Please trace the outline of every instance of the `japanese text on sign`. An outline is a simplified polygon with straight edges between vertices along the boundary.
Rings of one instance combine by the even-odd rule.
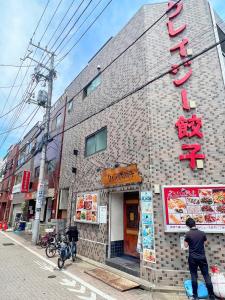
[[[173,80],[174,87],[182,87],[189,80],[192,75],[191,61],[185,61],[188,55],[187,51],[187,47],[189,43],[189,39],[185,37],[178,43],[174,45],[168,50],[172,53],[177,51],[184,65],[181,66],[177,64],[171,66],[171,74],[175,76],[180,73],[180,69],[183,68],[185,71],[185,75],[179,77]],[[193,114],[191,118],[185,118],[185,116],[180,116],[177,121],[175,125],[177,129],[179,139],[197,137],[200,139],[203,138],[203,134],[201,130],[202,124],[201,118]],[[167,30],[171,39],[178,36],[186,29],[187,25],[183,23],[179,28],[176,24],[176,19],[179,15],[183,9],[183,2],[176,3],[170,0],[168,3],[168,8],[171,10],[168,14]],[[199,153],[201,150],[201,145],[197,143],[198,144],[183,144],[181,149],[188,152],[180,155],[179,158],[181,160],[188,160],[191,169],[195,169],[197,165],[195,161],[199,159],[204,160],[206,155]],[[182,107],[184,111],[189,111],[192,109],[188,97],[187,91],[184,87],[181,90],[181,97]]]
[[[195,220],[198,228],[208,232],[225,232],[225,186],[163,186],[163,193],[164,213],[165,221],[165,230],[168,232],[183,232],[188,230],[185,224],[186,220],[191,217]]]

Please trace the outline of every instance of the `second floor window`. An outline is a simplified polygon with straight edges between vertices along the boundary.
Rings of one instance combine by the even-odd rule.
[[[51,130],[55,130],[59,128],[61,125],[62,120],[62,116],[60,113],[58,116],[53,119],[51,127]]]
[[[107,147],[107,128],[105,127],[90,136],[86,138],[85,149],[85,155],[88,156],[92,155],[93,154],[106,149]]]
[[[73,99],[71,99],[67,104],[67,112],[70,113],[73,109]]]
[[[83,98],[84,98],[89,95],[99,86],[101,82],[101,78],[99,74],[98,76],[93,79],[84,89],[83,94]]]

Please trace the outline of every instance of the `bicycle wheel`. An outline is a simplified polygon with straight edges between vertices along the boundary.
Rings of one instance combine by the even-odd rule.
[[[47,242],[45,241],[41,241],[40,244],[41,248],[46,248],[47,244]]]
[[[49,258],[51,258],[55,256],[56,252],[56,246],[54,244],[51,244],[47,245],[47,246],[45,250],[46,256]]]
[[[65,261],[60,257],[58,259],[58,268],[61,269],[63,268],[64,264]]]

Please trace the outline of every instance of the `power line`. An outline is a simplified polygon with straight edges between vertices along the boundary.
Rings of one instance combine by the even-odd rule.
[[[0,118],[2,118],[7,115],[9,114],[15,109],[20,106],[23,102],[22,100],[20,103],[19,103],[6,113],[0,116]]]
[[[0,64],[0,67],[7,67],[22,68],[29,68],[30,66],[26,65],[20,65],[6,64]],[[34,67],[36,65],[32,65],[31,67]]]
[[[145,30],[136,40],[136,41],[131,44],[123,51],[111,62],[103,69],[101,70],[101,74],[106,70],[119,58],[129,49],[137,42],[140,38],[141,37],[149,31],[149,29],[153,27],[153,24]],[[192,38],[192,41],[198,39],[201,35],[201,39],[206,33],[210,32],[207,29],[206,31],[202,33],[202,32],[195,36],[193,40]],[[81,91],[82,93],[83,88],[82,88],[73,96],[73,100],[76,96],[78,96]],[[162,62],[167,60],[167,58],[166,58],[159,60]],[[152,69],[156,66],[158,66],[158,63],[156,63],[153,67],[152,65]],[[62,109],[60,108],[59,110],[55,112],[55,115]],[[214,35],[213,31],[210,35]],[[68,104],[66,103],[65,103],[64,107]],[[174,4],[176,5],[179,1],[178,2]],[[60,62],[56,65],[57,66]],[[158,18],[161,19],[161,18],[162,17]],[[168,11],[169,13],[169,10]],[[222,21],[221,22],[222,24]],[[154,23],[155,25],[155,22]],[[202,41],[203,43],[203,40]],[[170,62],[171,64],[171,61]]]
[[[22,60],[15,78],[13,82],[12,88],[10,89],[8,97],[6,99],[0,114],[2,114],[3,113],[7,103],[11,95],[13,89],[15,85],[20,72],[23,64],[23,60]],[[32,40],[35,35],[38,28],[42,19],[49,4],[50,0],[47,1],[49,2],[47,2],[40,18],[39,19],[35,29],[31,38]],[[25,57],[26,55],[26,54],[29,48],[29,43],[25,52]],[[31,66],[31,64],[30,64],[27,70],[28,72],[28,70]],[[21,87],[21,85],[18,91],[19,93],[19,91]],[[18,96],[18,93],[17,94]]]
[[[3,134],[9,133],[19,128],[26,127],[24,126],[29,126],[29,125],[35,116],[38,111],[39,108],[37,108],[30,114],[32,115],[29,115],[25,121],[16,127],[12,128],[11,129],[4,132],[0,132],[0,135],[5,135]],[[30,119],[31,117],[31,119],[28,124],[24,124]]]
[[[88,8],[92,2],[94,0],[90,0],[86,6],[83,10],[79,17],[77,19],[71,27],[67,33],[57,47],[54,51],[55,53],[57,50],[62,44],[70,33],[74,28],[77,23]],[[109,1],[111,2],[113,0]]]
[[[47,44],[51,44],[50,43],[55,35],[59,28],[63,22],[68,13],[75,2],[75,0],[73,0],[65,13],[62,18],[54,32],[51,37]]]
[[[197,58],[211,50],[221,44],[225,42],[225,39],[224,39],[220,41],[216,43],[215,43],[196,54],[184,61],[178,64],[173,68],[171,68],[160,74],[152,79],[151,79],[142,85],[134,89],[126,94],[120,98],[112,102],[108,105],[101,109],[97,112],[83,119],[83,120],[72,125],[60,132],[52,136],[53,139],[58,136],[68,131],[86,121],[96,115],[102,112],[116,104],[130,96],[138,92],[147,86],[160,79],[169,74],[170,74],[173,69],[177,69],[182,66],[186,63],[192,61]]]
[[[119,56],[118,56],[113,60],[111,62],[107,67],[108,67],[116,60],[122,55],[131,47],[144,35],[152,28],[165,16],[182,0],[178,0],[177,2],[174,2],[174,5],[168,9],[167,9],[165,13],[164,13],[149,27],[136,39],[122,52],[121,52]],[[113,0],[110,0],[107,5],[95,19],[84,33],[80,38],[70,49],[63,57],[59,59],[59,61],[57,65],[63,60],[65,59],[65,58],[73,49],[80,40],[92,26],[100,16],[106,8],[112,1]]]
[[[60,0],[51,18],[49,22],[46,27],[46,28],[40,39],[39,43],[41,43],[42,40],[48,29],[50,25],[58,10],[63,0]]]
[[[41,16],[40,17],[35,29],[33,34],[31,38],[31,40],[32,40],[36,33],[41,21],[43,17],[50,2],[50,0],[48,0],[43,11]]]
[[[60,38],[65,30],[72,20],[83,3],[85,1],[83,0],[81,2],[76,9],[72,16],[64,27],[62,31],[60,33],[51,47],[50,50],[51,51],[56,43]]]
[[[89,18],[98,6],[103,0],[99,0],[98,2],[91,11],[81,24],[79,26],[76,30],[67,41],[64,45],[64,49],[68,43],[69,45],[69,43],[71,40],[83,25]],[[60,55],[61,51],[62,53],[63,48],[62,48],[57,55]]]

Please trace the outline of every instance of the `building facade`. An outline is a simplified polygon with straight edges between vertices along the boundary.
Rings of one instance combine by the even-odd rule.
[[[61,151],[63,139],[63,133],[66,105],[65,106],[66,97],[62,95],[56,102],[53,106],[51,110],[51,117],[50,126],[49,141],[47,149],[45,174],[46,186],[45,200],[44,201],[41,213],[41,222],[49,223],[53,219],[61,219],[66,218],[67,213],[66,212],[67,207],[61,209],[59,198],[59,190],[58,186],[59,182],[59,177],[61,161]],[[41,153],[44,131],[38,136],[37,141],[37,149],[40,149],[40,151],[36,151],[34,158],[34,165],[32,175],[32,190],[36,200],[36,195],[38,187],[39,175],[40,169]]]
[[[30,193],[30,189],[32,189],[32,174],[34,166],[34,152],[36,151],[37,141],[37,137],[42,131],[38,122],[24,137],[20,143],[19,148],[18,160],[15,172],[15,179],[12,191],[13,197],[12,201],[11,220],[11,224],[14,225],[16,219],[18,219],[22,216],[23,220],[27,221],[34,218],[35,196],[33,193]]]
[[[0,194],[1,192],[0,201],[0,221],[7,223],[9,218],[10,214],[12,199],[12,190],[14,185],[15,177],[15,173],[17,165],[19,150],[19,145],[17,144],[10,147],[6,156],[4,159],[2,167],[2,180],[0,184]]]
[[[223,215],[218,213],[218,220],[212,217],[212,210],[208,217],[204,210],[211,209],[218,210],[217,192],[224,196],[225,152],[224,93],[224,61],[221,46],[214,47],[209,51],[205,51],[208,47],[216,43],[223,34],[223,25],[214,14],[207,0],[186,0],[177,5],[159,22],[152,28],[148,30],[151,24],[172,6],[174,2],[144,5],[124,28],[105,45],[66,89],[67,103],[70,108],[66,116],[60,176],[60,191],[66,194],[68,205],[68,223],[76,222],[80,233],[78,252],[82,255],[98,261],[119,267],[120,263],[116,263],[115,258],[123,256],[135,258],[130,265],[138,265],[138,269],[127,271],[155,283],[178,285],[188,276],[187,261],[187,253],[180,247],[185,230],[184,220],[190,215],[196,218],[198,225],[208,225],[210,246],[207,250],[210,263],[224,264],[223,250],[225,246]],[[196,207],[191,210],[186,201],[190,201]]]

